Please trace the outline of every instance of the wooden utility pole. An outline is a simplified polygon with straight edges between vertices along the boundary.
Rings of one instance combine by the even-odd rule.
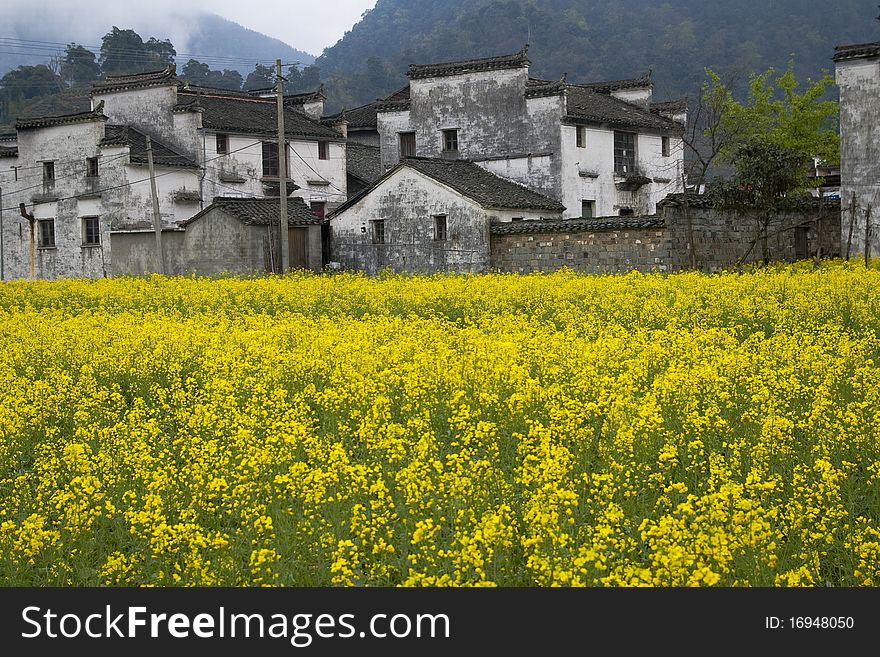
[[[36,280],[35,267],[35,226],[36,220],[33,214],[27,211],[24,203],[19,203],[20,215],[29,221],[29,231],[30,237],[29,246],[29,268],[30,280]]]
[[[287,170],[284,119],[283,90],[282,64],[281,59],[276,59],[276,74],[277,78],[276,85],[277,112],[278,136],[279,197],[280,257],[281,273],[286,273],[289,269],[289,243],[287,209],[287,193],[286,176]]]
[[[870,224],[872,210],[872,206],[869,204],[866,209],[865,223],[866,223],[864,236],[865,240],[864,251],[865,267],[869,267],[870,256],[870,252],[871,222]]]
[[[156,240],[157,258],[157,270],[159,274],[164,275],[165,271],[164,264],[164,257],[161,238],[161,230],[162,230],[156,184],[150,136],[146,134],[146,147],[150,180],[153,215],[153,221]]]

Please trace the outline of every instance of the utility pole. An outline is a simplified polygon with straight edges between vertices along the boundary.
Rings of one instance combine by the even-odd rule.
[[[36,220],[34,215],[26,210],[26,207],[24,203],[20,203],[19,206],[21,216],[28,220],[29,224],[30,244],[29,252],[30,280],[36,280],[35,267],[35,226]]]
[[[146,134],[146,147],[151,188],[151,192],[153,215],[153,221],[156,240],[157,258],[157,268],[159,274],[164,275],[164,257],[161,238],[161,218],[159,208],[155,176],[150,137]]]
[[[282,64],[281,59],[276,59],[276,71],[277,81],[276,88],[278,135],[279,196],[280,253],[281,273],[286,273],[289,269],[289,243],[287,209],[287,195],[286,174],[287,170],[284,119],[283,90]]]

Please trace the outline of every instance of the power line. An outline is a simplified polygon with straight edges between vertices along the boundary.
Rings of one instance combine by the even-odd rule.
[[[93,196],[104,192],[133,186],[145,182],[149,182],[151,178],[147,178],[87,192],[66,197],[60,197],[54,200],[59,201],[77,199],[86,196]],[[229,154],[241,151],[263,142],[255,142],[245,146],[205,160],[204,164],[221,158]],[[13,191],[11,194],[17,194],[44,186],[41,184],[35,186]],[[177,169],[155,175],[156,178],[178,173]],[[17,207],[0,208],[0,211],[15,210],[19,208]],[[35,207],[38,203],[24,204],[31,208]],[[68,177],[80,174],[76,173],[63,177]],[[124,154],[119,156],[113,157],[124,157]],[[185,157],[177,155],[173,157]]]

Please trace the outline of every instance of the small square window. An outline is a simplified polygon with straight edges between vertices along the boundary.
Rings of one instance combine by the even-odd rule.
[[[434,241],[447,241],[447,215],[434,215]]]
[[[633,133],[614,131],[614,170],[616,174],[621,175],[633,174],[635,171],[635,151],[636,135]]]
[[[582,200],[582,208],[581,217],[586,218],[593,218],[595,215],[595,200]]]
[[[662,136],[662,157],[670,157],[670,138],[667,136]]]
[[[97,178],[99,174],[98,163],[98,157],[90,157],[86,159],[87,169],[87,177],[92,178]]]
[[[443,131],[443,151],[457,151],[459,147],[458,144],[458,129],[448,129]]]
[[[51,248],[55,247],[55,242],[54,219],[40,219],[38,222],[38,247],[43,248]]]
[[[100,245],[100,223],[98,217],[85,217],[82,219],[83,239],[83,246],[95,246]]]
[[[49,187],[54,186],[55,176],[55,169],[54,162],[49,161],[47,162],[43,162],[43,180],[44,186]]]
[[[385,244],[385,233],[384,220],[371,220],[372,238],[372,243],[377,244]]]
[[[228,135],[217,133],[216,136],[216,150],[217,154],[228,154]]]
[[[586,148],[586,128],[583,126],[576,126],[576,146],[579,148]]]
[[[416,154],[416,139],[415,132],[403,132],[399,134],[399,153],[401,158],[410,157],[414,157]]]
[[[619,216],[624,217],[631,217],[635,215],[634,209],[630,208],[621,208],[619,211]]]
[[[318,159],[323,160],[329,160],[329,146],[328,142],[324,141],[318,141]]]

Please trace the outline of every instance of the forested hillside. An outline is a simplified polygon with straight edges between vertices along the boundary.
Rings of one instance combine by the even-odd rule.
[[[567,72],[569,81],[599,80],[632,76],[654,69],[655,93],[661,96],[694,93],[704,80],[706,66],[726,77],[747,80],[749,73],[774,66],[782,70],[793,54],[799,79],[820,76],[823,68],[831,70],[834,45],[880,39],[876,2],[865,0],[773,0],[730,0],[720,3],[697,0],[668,0],[660,4],[651,0],[449,0],[439,3],[432,0],[378,0],[376,7],[316,61],[328,85],[331,104],[354,106],[394,90],[405,82],[406,65],[514,52],[529,42],[532,75],[554,79]]]

